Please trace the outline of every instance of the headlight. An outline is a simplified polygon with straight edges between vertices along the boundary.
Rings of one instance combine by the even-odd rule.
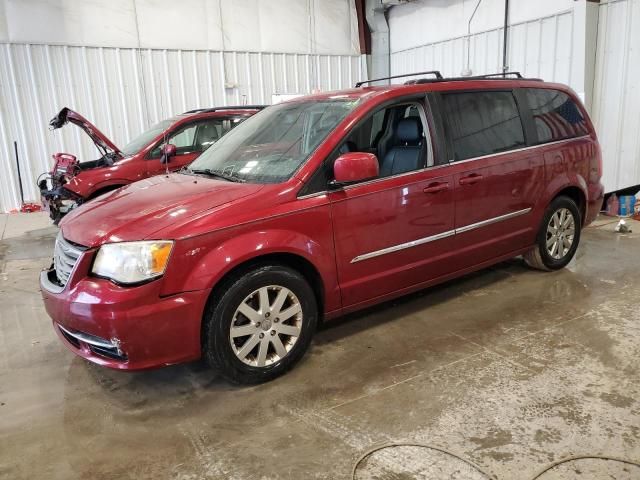
[[[141,241],[106,244],[101,246],[98,252],[92,268],[92,273],[98,276],[111,279],[119,283],[128,284],[138,283],[158,277],[164,274],[173,245],[173,241]]]

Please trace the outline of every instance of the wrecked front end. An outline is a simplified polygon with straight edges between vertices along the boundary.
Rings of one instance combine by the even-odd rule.
[[[91,139],[102,156],[97,160],[81,162],[73,155],[66,153],[58,153],[53,155],[54,164],[52,170],[39,178],[37,183],[41,193],[42,206],[48,211],[54,224],[58,224],[62,217],[88,199],[77,192],[77,188],[70,188],[71,184],[78,182],[74,180],[82,171],[96,168],[112,166],[114,162],[122,158],[122,153],[113,143],[88,120],[76,112],[65,107],[55,116],[50,120],[49,125],[51,130],[59,129],[68,123],[72,123],[82,129]]]
[[[58,153],[53,156],[54,160],[52,171],[48,173],[46,177],[41,176],[38,181],[38,185],[41,195],[41,201],[44,209],[49,212],[49,215],[55,225],[70,211],[82,203],[84,199],[80,196],[69,189],[65,187],[81,170],[79,162],[75,156],[64,153]]]

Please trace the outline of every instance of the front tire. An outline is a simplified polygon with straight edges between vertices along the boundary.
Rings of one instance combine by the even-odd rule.
[[[579,245],[582,221],[580,212],[576,204],[570,197],[560,196],[554,199],[547,208],[543,220],[536,238],[536,247],[524,254],[524,259],[529,266],[536,269],[547,271],[557,270],[563,268],[571,261]]]
[[[268,381],[286,372],[300,360],[308,348],[316,328],[317,318],[317,306],[314,293],[305,278],[298,272],[282,265],[264,264],[232,276],[216,289],[205,313],[203,336],[204,355],[209,365],[232,383],[253,384]]]

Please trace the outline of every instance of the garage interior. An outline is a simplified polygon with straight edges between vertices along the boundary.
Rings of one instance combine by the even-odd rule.
[[[133,373],[104,369],[70,353],[55,335],[42,303],[37,277],[49,265],[58,229],[44,212],[18,213],[24,203],[39,201],[36,177],[51,167],[51,153],[70,150],[89,160],[94,145],[72,131],[48,132],[48,119],[63,106],[73,106],[123,144],[154,122],[191,109],[217,105],[273,104],[288,96],[348,88],[360,80],[437,69],[447,76],[474,75],[510,70],[570,85],[583,100],[594,122],[603,151],[605,191],[634,196],[640,184],[640,99],[639,50],[640,0],[509,2],[506,63],[504,56],[504,0],[353,1],[349,0],[190,0],[182,2],[123,0],[101,3],[2,0],[0,6],[0,163],[5,173],[0,180],[0,260],[0,478],[344,479],[640,479],[640,298],[640,221],[624,218],[630,232],[616,232],[620,218],[602,215],[583,231],[579,250],[567,268],[550,274],[529,269],[520,257],[466,276],[321,325],[307,354],[293,370],[269,383],[238,387],[216,376],[202,361]]]

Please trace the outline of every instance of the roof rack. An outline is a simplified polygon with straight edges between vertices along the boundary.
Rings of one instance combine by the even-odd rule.
[[[373,79],[360,81],[355,84],[355,88],[359,88],[364,84],[378,81],[387,80],[406,77],[410,76],[425,75],[434,75],[436,79],[441,80],[443,78],[440,72],[435,70],[433,71],[427,71],[407,74],[397,75],[392,76]]]
[[[388,77],[373,79],[356,83],[355,87],[358,88],[364,84],[377,81],[413,76],[430,74],[435,76],[435,78],[427,78],[413,79],[409,80],[404,83],[406,85],[454,81],[480,80],[484,79],[505,80],[513,79],[535,81],[544,81],[539,78],[524,78],[521,73],[516,71],[508,72],[503,72],[473,76],[457,77],[443,77],[439,71],[428,71],[426,72],[422,72],[392,76]]]
[[[431,79],[424,79],[410,80],[404,83],[405,85],[430,83],[452,81],[458,81],[481,80],[485,79],[500,80],[508,80],[512,79],[534,81],[544,81],[539,78],[526,78],[522,76],[520,72],[515,71],[513,72],[502,72],[482,75],[458,77],[450,77]]]
[[[223,106],[219,107],[205,108],[195,109],[184,112],[184,114],[197,113],[206,113],[218,111],[231,110],[243,110],[247,109],[252,110],[261,110],[267,107],[269,105],[239,105],[237,106]]]

